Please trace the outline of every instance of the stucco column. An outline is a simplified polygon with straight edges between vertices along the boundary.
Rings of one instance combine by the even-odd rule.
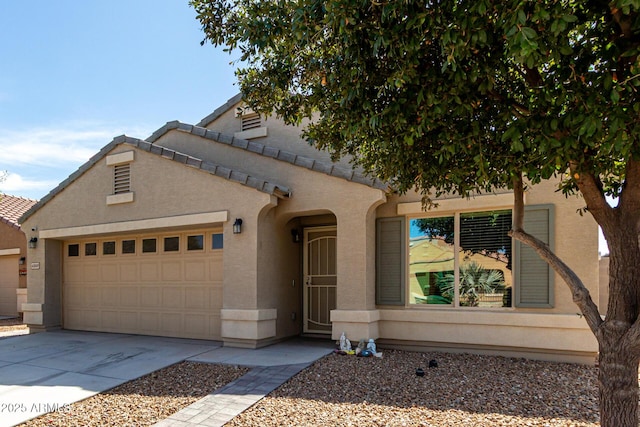
[[[24,321],[30,328],[34,332],[60,328],[62,317],[61,313],[62,259],[62,241],[47,239],[39,239],[36,249],[29,249],[28,256],[30,260],[27,272],[28,287],[27,302],[22,306]]]
[[[386,200],[383,194],[379,192],[378,198],[364,202],[355,206],[350,202],[335,211],[337,219],[337,309],[331,312],[331,320],[333,325],[332,334],[332,339],[338,339],[341,333],[345,332],[350,339],[355,340],[372,338],[376,339],[379,335],[378,330],[379,315],[375,305],[375,273],[376,207]]]
[[[272,208],[277,205],[277,197],[265,195],[264,203],[260,204],[254,199],[243,208],[230,213],[229,221],[224,225],[223,280],[223,307],[221,311],[221,334],[225,346],[236,347],[257,348],[268,344],[276,337],[276,326],[277,310],[273,308],[260,308],[258,300],[258,287],[260,283],[258,276],[258,259],[260,255],[259,232],[261,212]],[[233,234],[233,225],[237,217],[242,219],[242,232],[238,234]]]

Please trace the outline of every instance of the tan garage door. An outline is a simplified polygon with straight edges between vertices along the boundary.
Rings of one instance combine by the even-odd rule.
[[[5,255],[0,257],[0,316],[17,316],[17,301],[16,290],[19,286],[19,255]]]
[[[63,326],[68,329],[220,340],[220,310],[222,306],[222,235],[220,230],[198,230],[186,232],[66,241],[64,246],[63,287]]]

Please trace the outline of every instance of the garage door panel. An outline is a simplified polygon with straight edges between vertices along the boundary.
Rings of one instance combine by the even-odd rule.
[[[116,330],[120,328],[120,313],[117,311],[112,311],[102,310],[101,313],[101,324],[106,325],[110,325]]]
[[[140,306],[149,309],[156,309],[160,308],[160,288],[156,286],[146,286],[140,288]]]
[[[137,307],[140,305],[139,296],[139,287],[131,285],[127,286],[120,286],[120,305],[127,308],[132,307]]]
[[[182,294],[182,290],[180,286],[168,286],[162,288],[162,309],[181,309],[184,305]]]
[[[185,279],[190,282],[193,281],[206,281],[207,276],[206,272],[207,264],[207,260],[194,260],[185,262]]]
[[[65,257],[63,268],[64,281],[63,290],[64,328],[71,329],[103,331],[204,339],[220,339],[220,310],[222,306],[222,250],[171,252],[120,254],[121,241],[134,239],[128,236],[123,238],[109,237],[110,241],[116,240],[117,254],[104,255],[100,250],[96,255],[88,256],[81,252],[77,257]],[[137,237],[136,249],[142,249],[142,237]],[[83,245],[84,240],[66,243]],[[98,241],[97,247],[102,248],[102,243]],[[154,236],[160,240],[163,236]]]
[[[74,262],[68,262],[65,267],[65,283],[77,283],[83,281],[83,268],[81,264]]]
[[[147,331],[151,333],[157,333],[160,329],[159,317],[159,313],[155,312],[140,312],[139,315],[140,322],[139,329]]]
[[[119,276],[120,282],[138,282],[138,266],[136,263],[129,261],[120,264],[119,269]]]
[[[94,307],[110,307],[115,308],[119,307],[120,301],[120,296],[117,287],[112,285],[107,285],[106,287],[93,289],[87,289],[88,305]],[[98,293],[102,296],[96,301],[93,300],[92,294],[98,294]]]
[[[183,279],[182,268],[182,263],[179,261],[168,261],[162,263],[162,274],[161,281],[180,281]]]
[[[100,288],[94,287],[88,288],[84,288],[81,286],[74,286],[72,294],[75,292],[82,294],[82,299],[86,305],[86,307],[96,308],[102,306],[102,293]],[[75,304],[71,307],[83,307],[83,304],[75,305]],[[69,297],[72,298],[71,294]]]
[[[185,308],[187,309],[204,310],[209,308],[209,302],[210,302],[208,297],[209,289],[201,287],[186,286],[184,289],[185,293]]]
[[[106,263],[100,263],[100,278],[102,282],[111,282],[116,283],[118,280],[118,265],[115,263],[108,262]]]
[[[119,313],[119,320],[120,328],[114,329],[115,330],[124,330],[132,333],[136,333],[139,329],[140,317],[140,313],[132,311],[124,311]]]
[[[161,325],[162,331],[166,331],[174,336],[184,330],[184,326],[182,321],[183,313],[161,313]]]
[[[92,264],[86,263],[88,264],[83,265],[82,280],[85,282],[99,282],[101,281],[99,265],[96,263],[90,263]]]
[[[152,262],[147,261],[140,263],[140,280],[144,282],[154,281],[158,281],[160,278],[160,263],[156,261]]]

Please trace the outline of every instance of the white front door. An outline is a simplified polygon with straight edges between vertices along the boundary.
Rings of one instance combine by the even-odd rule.
[[[330,312],[336,308],[336,282],[336,266],[337,262],[336,253],[336,226],[329,227],[318,227],[305,229],[304,236],[304,275],[305,279],[304,294],[304,333],[311,333],[330,334],[332,330],[330,319]]]

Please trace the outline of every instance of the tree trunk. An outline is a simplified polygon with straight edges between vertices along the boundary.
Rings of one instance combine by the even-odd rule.
[[[640,310],[640,275],[637,270],[640,265],[640,253],[637,234],[633,232],[633,221],[625,221],[620,215],[616,218],[619,222],[612,228],[616,231],[608,235],[610,254],[609,289],[609,299],[606,319],[599,332],[599,392],[601,427],[617,427],[638,426],[638,401],[639,397],[638,376],[638,369],[640,358],[640,335],[638,331],[640,324],[638,318]]]
[[[598,373],[600,410],[600,423],[602,427],[625,427],[638,425],[638,360],[636,355],[630,354],[629,350],[620,348],[609,340],[611,334],[607,334],[606,342],[600,346],[599,375]]]

